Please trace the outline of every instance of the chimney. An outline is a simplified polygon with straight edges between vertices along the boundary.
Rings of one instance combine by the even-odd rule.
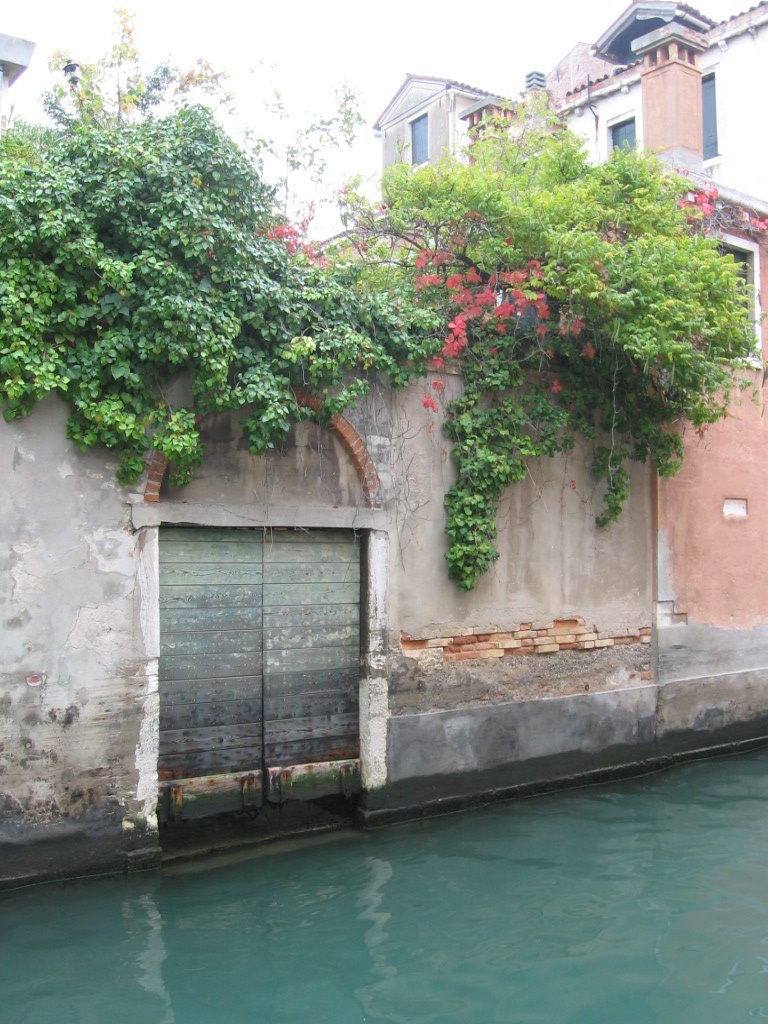
[[[699,54],[706,49],[706,44],[700,35],[675,21],[631,42],[632,49],[642,59],[641,78],[643,117],[643,142],[645,148],[656,152],[666,160],[678,166],[696,167],[701,165],[703,153],[702,100],[702,75],[698,63]]]
[[[541,71],[531,71],[526,74],[525,79],[525,87],[526,91],[537,89],[546,89],[546,76]]]

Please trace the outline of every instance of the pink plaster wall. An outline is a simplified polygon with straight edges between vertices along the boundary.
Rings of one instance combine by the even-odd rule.
[[[689,622],[743,630],[768,623],[768,417],[765,410],[768,390],[761,372],[756,370],[757,400],[746,394],[737,398],[728,418],[710,427],[701,439],[690,426],[685,433],[685,460],[679,475],[670,480],[658,482],[659,563],[658,568],[658,597],[663,600],[674,597],[675,611],[687,614]],[[725,519],[722,504],[728,498],[748,501],[747,519]],[[761,307],[768,310],[768,249],[762,246],[760,260],[762,268]],[[768,356],[768,330],[763,326],[763,360]]]

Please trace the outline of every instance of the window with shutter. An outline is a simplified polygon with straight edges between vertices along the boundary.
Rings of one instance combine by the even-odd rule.
[[[622,148],[635,148],[636,144],[636,132],[635,119],[633,118],[615,125],[610,129],[611,133],[611,145],[613,149]]]
[[[428,115],[425,114],[411,122],[411,149],[412,163],[415,165],[425,163],[429,160],[428,145]]]
[[[707,160],[715,157],[719,154],[717,129],[715,75],[707,75],[702,80],[702,105],[703,127],[703,159]]]

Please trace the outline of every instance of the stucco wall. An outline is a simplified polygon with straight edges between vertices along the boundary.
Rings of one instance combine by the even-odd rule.
[[[621,76],[626,83],[627,92],[622,92],[618,84],[609,81],[596,88],[591,98],[592,107],[590,108],[586,91],[568,98],[568,102],[578,104],[567,116],[567,127],[583,140],[590,160],[597,164],[607,159],[612,149],[611,128],[634,117],[638,148],[643,147],[643,116],[641,90],[638,72],[634,69]]]
[[[419,94],[413,94],[414,103],[410,104],[406,118],[385,127],[383,133],[383,167],[386,168],[399,161],[411,162],[411,122],[426,113],[429,118],[428,146],[430,163],[436,161],[447,154],[460,150],[467,142],[467,131],[465,122],[461,120],[460,114],[475,102],[471,99],[443,90],[437,94],[424,93],[419,103]]]
[[[30,862],[29,854],[19,854],[19,845],[56,835],[70,843],[81,836],[88,866],[143,848],[142,827],[155,808],[140,801],[137,757],[146,695],[151,683],[151,665],[141,625],[143,611],[136,580],[138,538],[132,530],[125,492],[115,483],[115,462],[102,453],[80,454],[65,437],[66,408],[55,399],[48,399],[25,420],[0,426],[0,522],[2,529],[0,591],[2,633],[0,677],[0,875],[13,869],[15,854]]]
[[[165,522],[229,526],[259,525],[356,528],[363,532],[365,641],[361,693],[361,743],[365,786],[383,794],[409,785],[411,728],[426,736],[442,714],[459,714],[456,737],[473,736],[460,758],[469,792],[486,769],[482,721],[508,714],[503,708],[578,696],[584,722],[570,730],[580,771],[602,743],[601,714],[609,737],[629,731],[635,692],[646,695],[650,665],[649,629],[653,611],[652,507],[649,468],[637,467],[631,500],[620,522],[604,531],[593,525],[599,502],[589,476],[586,448],[531,468],[530,478],[509,490],[498,512],[500,559],[472,594],[462,594],[446,576],[443,498],[455,477],[448,444],[441,431],[446,405],[462,388],[459,375],[442,371],[397,393],[377,382],[369,398],[347,416],[367,445],[379,476],[378,508],[368,508],[357,470],[337,435],[304,423],[267,459],[248,454],[235,418],[219,417],[207,427],[208,455],[194,481],[185,488],[164,487],[155,505],[114,482],[115,462],[102,452],[78,453],[65,437],[65,407],[50,399],[25,420],[0,426],[0,464],[9,483],[2,495],[3,548],[8,561],[2,592],[3,656],[0,713],[0,837],[4,873],[10,879],[151,862],[158,849],[152,819],[156,797],[158,616],[157,609],[157,526]],[[752,675],[743,701],[714,687],[691,709],[683,702],[675,714],[711,724],[713,713],[737,724],[763,713]],[[532,646],[515,658],[514,629],[529,625],[530,644],[548,645],[551,622],[563,648],[549,655]],[[456,755],[438,736],[417,774],[446,774],[435,760]],[[496,752],[505,766],[530,760],[528,751],[509,744]],[[540,739],[559,764],[558,730]],[[459,638],[477,643],[470,655],[450,654]],[[423,407],[426,392],[440,397],[437,414]],[[753,664],[738,659],[729,670],[761,668],[761,652]],[[440,393],[430,387],[438,375],[445,386]]]
[[[715,45],[701,56],[699,64],[703,74],[715,73],[719,156],[704,163],[705,172],[713,181],[748,195],[765,197],[766,187],[764,168],[768,162],[768,140],[755,119],[755,100],[763,95],[768,84],[768,25],[763,24],[753,36],[747,32],[725,39],[727,47],[724,51]]]
[[[562,458],[532,465],[529,479],[509,489],[498,510],[500,558],[472,592],[463,594],[447,576],[444,497],[456,474],[442,429],[447,403],[460,392],[463,383],[457,374],[439,373],[398,392],[377,384],[367,400],[346,415],[366,442],[380,478],[381,523],[389,535],[389,621],[395,638],[402,631],[414,636],[438,635],[472,626],[507,626],[526,621],[580,616],[603,631],[651,624],[651,513],[647,467],[638,467],[633,476],[633,494],[619,523],[601,530],[593,522],[600,505],[589,471],[590,453],[583,447]],[[343,509],[363,508],[362,495],[349,460],[329,433],[308,425],[301,425],[283,449],[265,461],[244,451],[237,427],[225,427],[220,421],[211,430],[216,437],[195,480],[185,488],[164,488],[161,502],[267,501],[278,496],[282,505],[299,502],[306,508],[326,509],[321,525],[331,525],[334,508],[341,526]],[[445,385],[437,414],[423,408],[422,398],[438,376]],[[313,438],[313,446],[304,446],[305,437]]]

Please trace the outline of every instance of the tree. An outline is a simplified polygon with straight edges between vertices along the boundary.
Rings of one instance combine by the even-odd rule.
[[[202,456],[197,417],[224,409],[242,410],[251,450],[262,453],[308,412],[297,404],[293,388],[306,385],[322,398],[321,417],[340,410],[368,390],[370,373],[383,370],[396,383],[404,383],[415,361],[420,368],[435,322],[434,314],[381,290],[357,287],[363,267],[349,262],[326,267],[324,259],[275,213],[272,193],[245,154],[220,129],[209,111],[193,106],[166,117],[141,121],[81,119],[32,139],[8,132],[0,154],[0,387],[6,419],[25,415],[47,393],[60,393],[69,403],[68,435],[82,448],[104,445],[121,453],[120,481],[133,481],[143,469],[147,452],[158,448],[171,459],[175,482],[187,480]],[[168,388],[181,376],[189,382],[190,400],[175,405]]]
[[[144,70],[136,42],[133,16],[125,8],[116,8],[118,36],[108,53],[93,64],[78,65],[65,53],[56,51],[49,62],[50,70],[66,74],[66,85],[57,82],[43,97],[44,109],[54,123],[61,127],[67,127],[79,122],[97,122],[103,124],[136,121],[198,103],[204,98],[219,105],[229,102],[231,98],[224,88],[225,74],[215,71],[208,61],[200,58],[192,69],[183,70],[167,62],[159,64],[151,71]]]
[[[628,462],[652,459],[663,477],[678,470],[684,452],[677,424],[685,420],[700,428],[724,415],[740,370],[754,354],[754,334],[748,298],[734,264],[701,229],[701,205],[685,199],[691,184],[665,171],[653,157],[623,149],[602,165],[592,167],[577,139],[555,123],[534,123],[522,116],[515,122],[486,122],[463,159],[446,158],[432,166],[395,165],[384,177],[384,207],[370,209],[354,194],[347,196],[347,216],[357,224],[357,250],[379,282],[413,281],[421,306],[435,312],[444,323],[443,348],[431,367],[439,371],[447,359],[459,360],[466,381],[463,395],[449,406],[446,429],[459,475],[446,497],[449,572],[467,590],[498,556],[494,512],[504,488],[525,477],[528,460],[569,450],[579,434],[594,442],[593,475],[604,484],[604,502],[596,522],[604,526],[617,518],[629,491]],[[437,409],[433,391],[424,397],[425,408]]]

